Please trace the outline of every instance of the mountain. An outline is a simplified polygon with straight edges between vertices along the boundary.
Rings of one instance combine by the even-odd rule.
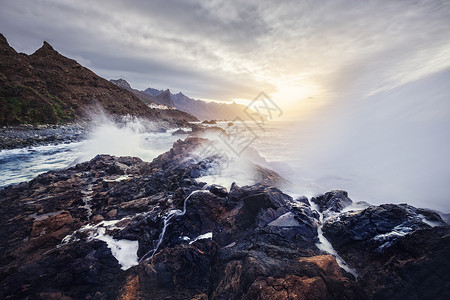
[[[129,91],[139,98],[142,101],[146,104],[154,104],[163,105],[169,107],[174,107],[174,104],[172,100],[170,91],[168,89],[165,91],[161,91],[154,89],[150,89],[154,91],[151,91],[148,89],[144,91],[140,91],[131,87],[131,86],[126,80],[122,79],[115,80],[111,79],[110,82],[120,87]]]
[[[173,94],[171,94],[169,89],[166,90],[154,97],[157,99],[157,103],[163,105],[170,107],[175,107],[174,103],[171,96]],[[181,110],[184,111],[186,110]]]
[[[200,100],[195,100],[190,98],[181,93],[172,96],[176,108],[187,112],[194,115],[201,120],[209,120],[213,119],[220,120],[233,120],[238,117],[244,120],[251,120],[245,112],[246,106],[239,104],[235,102],[229,104],[227,103],[207,102]]]
[[[115,80],[111,79],[110,82],[122,88],[127,90],[132,93],[137,97],[143,102],[146,104],[156,103],[156,101],[155,97],[150,96],[139,91],[140,90],[133,89],[129,83],[126,80],[122,79]]]
[[[159,90],[152,88],[148,88],[145,90],[140,92],[148,96],[153,97],[154,97],[157,104],[159,104],[171,107],[175,107],[172,97],[173,95],[170,91],[169,89],[165,90]]]
[[[233,120],[238,117],[244,120],[251,120],[245,112],[246,106],[234,102],[232,103],[226,103],[208,102],[201,100],[195,100],[186,96],[181,92],[177,94],[170,94],[174,107],[179,110],[184,111],[195,116],[196,117],[201,120]],[[164,100],[168,98],[169,90],[164,91],[151,88],[147,88],[143,93],[156,97],[164,96]],[[253,112],[251,109],[249,112]]]
[[[174,106],[171,96],[170,91],[168,90],[161,92],[155,97],[147,94],[145,92],[134,89],[131,86],[126,80],[122,79],[116,80],[109,80],[114,84],[122,88],[127,90],[132,93],[137,97],[143,102],[148,105],[152,106],[152,104],[161,105],[165,106],[168,108],[173,108]],[[174,109],[158,109],[164,116],[165,119],[185,120],[190,122],[199,120],[196,117],[186,112],[180,110]]]
[[[86,120],[90,119],[89,113],[101,109],[114,116],[132,115],[144,117],[154,120],[176,121],[177,116],[173,120],[173,115],[168,114],[163,110],[153,109],[144,104],[140,99],[130,92],[113,84],[107,80],[100,77],[75,61],[60,54],[52,48],[50,44],[44,42],[42,47],[31,55],[16,52],[8,43],[5,37],[0,33],[0,125],[52,123],[64,123],[79,120]]]
[[[155,97],[162,93],[163,91],[164,90],[159,90],[152,88],[147,88],[146,90],[142,91],[144,93],[148,95],[154,96]]]

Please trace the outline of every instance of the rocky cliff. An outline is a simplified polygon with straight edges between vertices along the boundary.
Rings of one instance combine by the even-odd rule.
[[[220,186],[203,184],[200,177],[211,173],[224,162],[219,155],[200,157],[195,154],[209,142],[199,137],[176,141],[172,149],[149,163],[136,158],[103,155],[65,170],[46,173],[29,182],[0,190],[0,287],[0,297],[6,299],[311,299],[447,299],[450,291],[450,227],[434,212],[405,205],[371,206],[353,203],[346,192],[334,191],[309,200],[304,197],[294,199],[275,186],[281,178],[275,173],[254,165],[256,184],[249,186],[232,185],[230,190]],[[323,236],[328,238],[338,254],[323,248]]]
[[[63,56],[53,49],[46,41],[41,48],[31,55],[16,52],[8,43],[5,37],[0,34],[0,125],[9,125],[32,123],[63,123],[81,119],[86,120],[101,109],[114,116],[122,116],[127,114],[144,117],[154,120],[161,120],[167,117],[163,111],[151,109],[131,93],[98,76],[88,69],[80,65],[76,61]]]

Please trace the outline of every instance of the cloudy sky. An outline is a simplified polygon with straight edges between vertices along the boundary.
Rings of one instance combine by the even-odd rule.
[[[124,1],[114,0],[102,1],[36,0],[32,1],[12,0],[0,0],[0,31],[17,51],[31,54],[46,40],[60,53],[75,59],[101,76],[110,79],[125,78],[137,89],[152,87],[160,89],[170,88],[172,92],[182,91],[191,97],[216,100],[253,99],[263,90],[285,108],[298,103],[323,103],[339,97],[368,95],[410,82],[450,67],[450,0],[365,1],[361,0],[325,1],[186,1]]]

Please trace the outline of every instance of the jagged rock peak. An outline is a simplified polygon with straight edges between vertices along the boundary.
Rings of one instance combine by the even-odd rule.
[[[5,45],[9,46],[9,45],[6,38],[3,34],[0,33],[0,45],[3,45],[1,46]]]
[[[52,46],[46,41],[44,41],[43,43],[43,47],[42,45],[41,49],[54,50]]]
[[[1,55],[16,55],[17,53],[9,44],[6,38],[3,34],[0,33],[0,47]]]
[[[44,55],[55,54],[59,54],[48,42],[44,41],[42,46],[36,51],[32,54],[35,55],[40,55],[40,56]]]

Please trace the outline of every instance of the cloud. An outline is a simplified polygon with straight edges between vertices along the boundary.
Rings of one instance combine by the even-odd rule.
[[[447,68],[450,63],[450,41],[447,34],[450,23],[450,6],[448,1],[335,1],[319,3],[315,1],[289,1],[280,3],[271,1],[247,1],[238,3],[233,1],[71,1],[41,0],[29,2],[7,0],[1,2],[0,27],[14,48],[20,51],[33,52],[45,39],[63,54],[78,59],[101,76],[108,78],[126,75],[134,87],[141,89],[152,86],[186,92],[192,97],[213,99],[254,98],[261,90],[276,94],[280,82],[315,87],[316,95],[308,95],[323,101],[323,97],[352,94],[363,95],[390,88]]]

